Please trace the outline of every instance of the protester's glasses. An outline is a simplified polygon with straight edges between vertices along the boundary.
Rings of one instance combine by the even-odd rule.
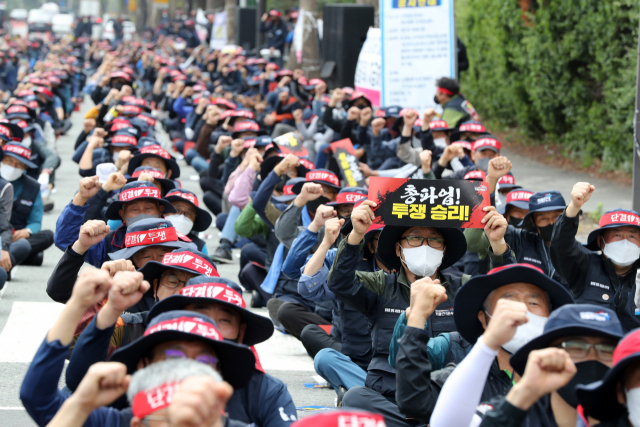
[[[442,249],[444,246],[444,239],[439,237],[425,237],[414,235],[409,235],[402,238],[407,241],[408,245],[412,247],[418,247],[423,245],[425,240],[429,246],[435,249]]]
[[[200,355],[192,359],[198,362],[206,364],[216,369],[219,362],[217,358],[213,356],[209,355]],[[188,359],[188,356],[180,350],[168,349],[164,351],[165,360],[178,359]]]
[[[574,358],[579,360],[587,357],[592,348],[595,350],[598,359],[602,361],[612,361],[615,346],[608,344],[590,344],[578,341],[565,341],[557,346],[567,351],[571,358]]]
[[[168,288],[177,288],[181,283],[185,285],[186,287],[186,281],[182,281],[178,279],[179,278],[174,275],[164,275],[164,274],[160,276],[161,280],[160,281],[161,285],[162,285]]]
[[[192,211],[186,210],[182,210],[175,206],[173,207],[176,209],[176,213],[173,215],[183,215],[194,223],[196,216]]]

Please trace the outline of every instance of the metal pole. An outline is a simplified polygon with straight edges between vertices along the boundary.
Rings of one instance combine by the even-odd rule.
[[[632,186],[633,201],[632,205],[634,210],[639,213],[640,209],[640,93],[639,89],[640,83],[640,33],[639,31],[638,52],[637,79],[634,124],[633,171],[633,188]]]

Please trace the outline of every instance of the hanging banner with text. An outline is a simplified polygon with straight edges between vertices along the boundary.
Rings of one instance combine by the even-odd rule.
[[[454,9],[454,0],[380,0],[380,25],[382,33],[382,97],[381,102],[383,106],[400,105],[422,111],[426,108],[436,108],[434,100],[436,90],[435,81],[442,77],[456,78],[457,66],[457,41],[455,32]]]
[[[333,155],[339,166],[345,181],[347,187],[363,187],[365,183],[365,177],[359,169],[359,163],[355,155],[355,150],[350,139],[348,138],[331,143],[331,148],[333,152]]]
[[[309,154],[309,152],[295,136],[293,132],[291,132],[280,136],[274,139],[273,142],[279,148],[282,153],[287,154],[293,154],[299,157],[307,157]]]
[[[480,181],[408,179],[395,178],[370,177],[368,199],[375,201],[378,205],[374,210],[376,217],[376,222],[382,222],[386,225],[464,228],[485,228],[481,221],[486,214],[482,209],[490,204],[490,197],[487,183]]]
[[[363,45],[359,55],[354,80],[354,86],[355,90],[365,93],[374,107],[381,107],[381,69],[382,65],[381,48],[381,32],[380,28],[368,28],[367,37]]]

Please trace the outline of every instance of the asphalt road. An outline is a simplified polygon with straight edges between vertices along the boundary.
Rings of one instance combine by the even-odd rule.
[[[12,273],[13,278],[0,293],[0,427],[22,427],[35,425],[26,413],[19,399],[20,384],[32,358],[48,330],[59,314],[63,306],[52,301],[45,292],[47,279],[62,253],[58,248],[53,247],[46,251],[43,266],[39,267],[18,266]],[[262,364],[268,372],[286,383],[297,407],[310,405],[329,406],[334,405],[335,393],[329,389],[307,389],[302,383],[311,383],[315,374],[312,361],[296,338],[276,332],[270,340],[257,346]],[[56,189],[52,197],[55,202],[55,209],[44,216],[43,229],[53,230],[58,216],[77,191],[79,177],[76,164],[71,161],[75,139],[82,126],[83,113],[77,113],[72,117],[74,125],[68,136],[61,137],[57,142],[57,150],[63,163],[56,173]],[[515,153],[509,153],[518,184],[535,191],[557,188],[568,198],[573,183],[588,177],[588,175],[571,173],[538,164]],[[594,182],[599,189],[585,210],[593,210],[599,201],[604,203],[606,209],[630,205],[630,189],[608,182]],[[181,160],[182,169],[181,180],[183,187],[201,194],[198,182],[190,178],[196,173]],[[219,266],[220,275],[237,281],[239,251],[235,250],[235,263]],[[205,233],[212,236],[207,242],[209,253],[213,253],[218,241],[218,232],[214,227]],[[260,314],[267,316],[266,310],[257,310]],[[300,418],[310,412],[298,412]],[[85,103],[83,112],[90,106]],[[64,376],[59,384],[64,384]]]

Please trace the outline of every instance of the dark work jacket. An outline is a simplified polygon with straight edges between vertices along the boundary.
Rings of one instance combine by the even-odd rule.
[[[396,398],[399,409],[407,418],[413,418],[428,425],[443,384],[455,368],[473,348],[472,344],[466,341],[456,332],[450,333],[449,347],[445,360],[445,368],[432,372],[432,365],[428,358],[427,345],[430,338],[426,332],[417,328],[407,327],[402,337],[399,341],[399,347],[396,359]],[[490,369],[481,399],[485,401],[497,396],[505,396],[513,385],[508,375],[500,370],[495,360]]]
[[[389,346],[397,319],[410,305],[410,286],[403,270],[399,273],[386,274],[381,270],[373,273],[356,271],[359,260],[363,258],[362,243],[358,245],[350,245],[345,238],[340,244],[331,271],[327,287],[341,300],[366,316],[369,324],[372,336],[372,359],[369,365],[365,385],[381,394],[391,401],[395,401],[395,391],[396,387],[395,370],[389,364]],[[455,295],[462,284],[468,280],[468,276],[458,279],[438,273],[437,277],[447,291],[448,299],[436,307],[433,314],[428,318],[427,334],[431,337],[447,332],[451,332],[456,329],[453,317],[453,304]]]
[[[19,197],[14,201],[11,218],[10,222],[14,229],[19,230],[23,229],[27,226],[27,221],[37,197],[40,192],[40,184],[34,179],[27,175],[22,175],[23,183],[23,190]]]
[[[466,99],[460,94],[459,94],[448,101],[443,108],[447,109],[451,109],[465,114],[465,116],[456,123],[447,123],[451,127],[457,127],[461,124],[467,121],[471,120],[471,115],[470,117],[468,110],[464,106]]]
[[[198,250],[198,251],[202,251],[202,249],[206,244],[206,242],[198,237],[198,232],[194,232],[192,231],[186,236],[197,246]]]
[[[597,304],[615,311],[619,318],[625,333],[640,326],[640,314],[636,314],[634,299],[636,293],[635,272],[640,266],[640,260],[636,261],[626,275],[618,276],[610,259],[599,253],[587,250],[580,243],[575,240],[579,221],[578,217],[568,218],[564,212],[556,221],[553,232],[551,243],[551,257],[554,264],[558,266],[558,272],[566,281],[567,286],[577,303]]]

